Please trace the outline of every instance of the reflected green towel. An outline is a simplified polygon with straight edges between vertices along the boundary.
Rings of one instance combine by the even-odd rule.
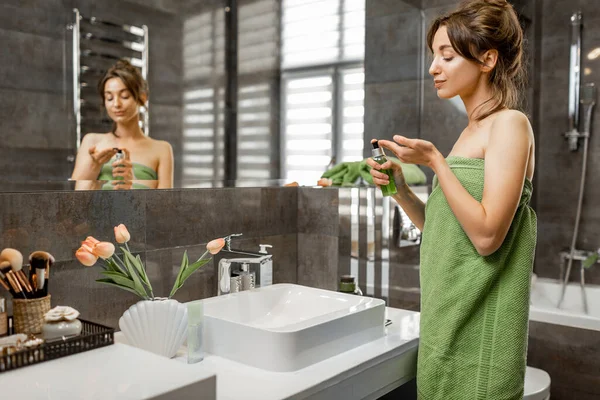
[[[158,180],[158,173],[151,168],[145,165],[138,163],[132,163],[134,175],[136,181],[151,181]],[[115,160],[111,160],[103,165],[97,180],[101,180],[110,181],[102,186],[102,190],[112,190],[114,187],[111,182],[115,180],[122,180],[121,176],[116,178],[112,176],[112,164]],[[149,187],[139,182],[135,182],[131,185],[133,189],[148,189]]]
[[[518,208],[506,238],[499,250],[489,256],[483,257],[479,255],[451,210],[435,177],[432,192],[426,204],[425,223],[422,236],[420,269],[421,299],[421,319],[417,379],[419,399],[427,400],[474,399],[496,400],[523,399],[527,344],[530,282],[536,243],[536,215],[528,205],[532,192],[531,182],[526,179]],[[474,198],[481,202],[484,183],[484,160],[449,156],[447,161],[456,177]]]
[[[333,186],[353,186],[360,176],[369,184],[373,184],[372,177],[369,172],[371,167],[366,164],[366,160],[354,162],[344,162],[337,165],[325,172],[321,178],[327,178],[332,180]],[[416,165],[403,163],[396,158],[390,157],[388,158],[401,166],[406,180],[407,184],[412,185],[418,185],[427,183],[426,174]]]

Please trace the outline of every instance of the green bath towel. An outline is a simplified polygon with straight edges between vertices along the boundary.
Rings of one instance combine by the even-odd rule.
[[[485,258],[479,255],[454,215],[435,177],[432,192],[426,204],[421,250],[421,319],[417,377],[418,397],[423,400],[496,400],[523,399],[527,344],[530,284],[536,241],[536,215],[528,205],[532,192],[532,183],[526,179],[517,211],[505,240],[499,250]],[[474,198],[481,202],[484,186],[484,159],[448,157],[447,161],[455,175]]]
[[[373,184],[372,177],[369,172],[371,167],[366,164],[366,160],[354,162],[344,162],[335,166],[323,173],[322,178],[327,178],[332,180],[333,186],[350,186],[355,185],[360,176],[369,184]],[[421,185],[427,182],[426,176],[422,170],[416,165],[403,163],[397,159],[392,157],[387,157],[391,160],[401,166],[407,184],[412,185]]]

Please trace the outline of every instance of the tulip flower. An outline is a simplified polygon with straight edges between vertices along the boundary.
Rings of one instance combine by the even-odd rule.
[[[209,252],[213,255],[214,255],[220,252],[221,250],[225,245],[225,241],[223,238],[219,238],[213,240],[208,243],[206,247]]]
[[[106,259],[111,258],[115,251],[115,247],[112,243],[108,242],[98,242],[93,249],[93,254],[103,259]]]
[[[115,238],[117,242],[121,244],[126,243],[130,240],[130,234],[124,224],[121,224],[115,227],[114,228]]]
[[[84,265],[87,266],[93,266],[97,261],[98,257],[91,252],[88,246],[82,246],[76,251],[75,255],[79,262]]]
[[[88,246],[93,249],[93,248],[96,244],[100,242],[100,241],[91,236],[89,236],[82,242],[82,246],[84,244]]]

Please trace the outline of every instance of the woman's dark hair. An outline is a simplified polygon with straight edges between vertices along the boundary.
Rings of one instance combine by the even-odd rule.
[[[492,97],[477,107],[478,109],[489,102],[493,102],[493,108],[477,116],[475,120],[479,121],[504,108],[520,108],[522,100],[521,96],[525,83],[525,70],[523,64],[523,32],[517,15],[512,6],[505,0],[470,0],[462,3],[457,10],[436,19],[432,24],[427,35],[427,42],[429,49],[433,52],[432,48],[434,37],[440,27],[445,26],[452,46],[457,53],[466,59],[484,65],[480,58],[486,51],[494,49],[498,52],[497,63],[488,76],[493,93]]]
[[[122,59],[108,69],[98,84],[98,90],[102,99],[103,107],[105,103],[105,85],[107,81],[113,78],[120,78],[137,103],[142,107],[144,104],[143,97],[147,98],[149,94],[148,85],[146,81],[142,76],[139,70],[128,61],[124,59]],[[113,123],[112,133],[116,135],[116,123]]]

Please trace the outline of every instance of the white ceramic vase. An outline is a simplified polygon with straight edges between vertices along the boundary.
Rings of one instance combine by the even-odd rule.
[[[185,340],[187,335],[187,307],[174,299],[156,299],[140,301],[129,308],[119,320],[119,327],[130,345],[170,358],[174,356]]]

